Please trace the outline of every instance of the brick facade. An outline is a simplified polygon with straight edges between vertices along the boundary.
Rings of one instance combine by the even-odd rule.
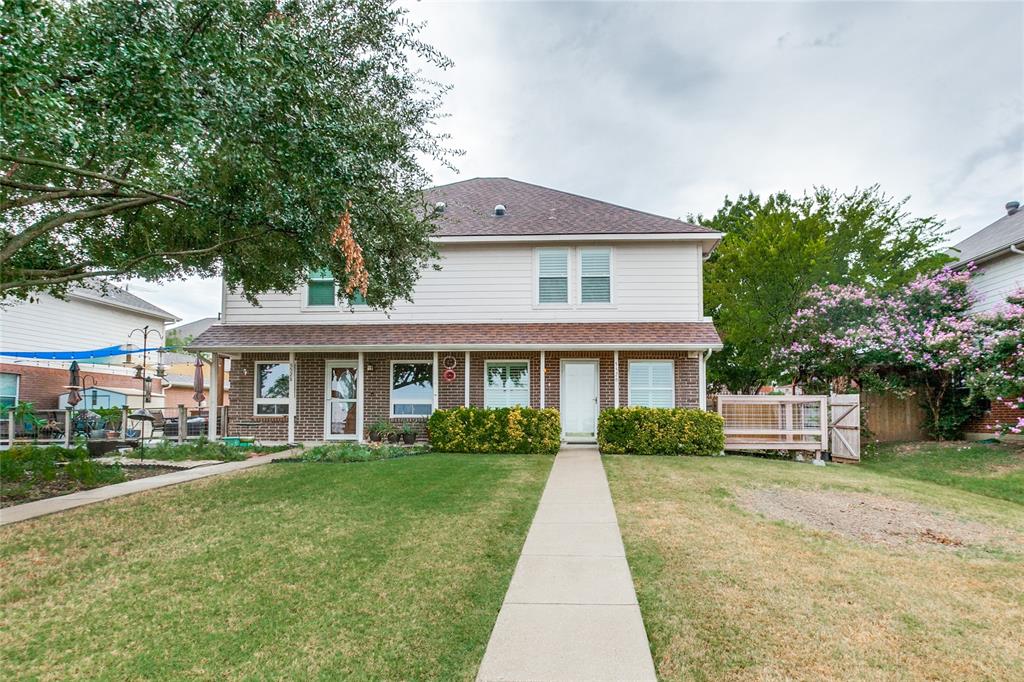
[[[267,441],[286,441],[288,434],[288,418],[284,416],[256,416],[253,411],[255,363],[259,361],[289,361],[288,353],[243,354],[232,363],[232,395],[228,435],[252,437]],[[302,442],[322,441],[325,434],[326,363],[331,360],[358,361],[357,353],[318,353],[296,352],[294,382],[296,403],[295,439]],[[422,437],[425,433],[426,418],[391,418],[390,413],[390,384],[391,362],[397,360],[433,361],[433,352],[364,353],[363,430],[365,438],[374,422],[384,418],[397,427],[412,424]],[[676,405],[696,408],[699,398],[699,355],[674,351],[623,352],[619,352],[619,405],[628,405],[628,362],[639,359],[672,359],[675,363]],[[560,377],[562,360],[593,359],[599,362],[599,404],[601,409],[613,407],[615,402],[614,371],[614,353],[610,351],[547,351],[545,355],[545,407],[560,408]],[[540,351],[477,351],[470,354],[470,405],[483,407],[484,403],[484,369],[486,361],[520,359],[530,362],[530,407],[540,407]],[[444,410],[465,404],[465,352],[438,352],[437,376],[438,406]],[[446,358],[454,365],[455,377],[451,382],[443,379]]]
[[[999,435],[996,429],[1001,424],[1016,424],[1021,415],[1021,411],[1005,404],[1005,401],[997,401],[992,403],[986,411],[966,424],[964,428],[965,434],[969,437],[977,438],[981,437],[987,438]]]

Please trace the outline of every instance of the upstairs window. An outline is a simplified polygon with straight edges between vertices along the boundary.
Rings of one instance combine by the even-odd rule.
[[[580,303],[611,303],[611,250],[607,248],[581,248],[580,253]]]
[[[629,406],[635,406],[669,408],[674,406],[674,364],[672,360],[650,360],[648,361],[630,361],[628,370]]]
[[[310,272],[308,279],[306,304],[311,307],[327,307],[335,305],[335,293],[336,287],[333,275],[329,269],[314,270]]]
[[[287,415],[289,411],[290,381],[290,365],[286,363],[266,363],[255,363],[255,414],[264,416],[281,415]]]
[[[394,361],[391,364],[391,388],[390,397],[392,417],[412,417],[429,416],[433,409],[433,366],[432,362]]]
[[[525,361],[503,361],[499,362],[487,362],[485,374],[485,408],[497,408],[519,406],[529,406],[530,401],[529,380],[529,363]]]
[[[569,253],[567,248],[545,248],[537,250],[538,268],[538,304],[568,304],[568,273]]]

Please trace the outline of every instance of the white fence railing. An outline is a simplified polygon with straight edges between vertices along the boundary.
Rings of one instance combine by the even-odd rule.
[[[860,456],[859,427],[859,395],[718,395],[717,410],[725,421],[726,450],[805,450],[817,453],[831,452],[834,458],[846,460],[858,460]]]

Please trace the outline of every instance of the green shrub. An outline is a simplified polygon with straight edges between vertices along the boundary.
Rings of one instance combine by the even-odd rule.
[[[437,410],[430,417],[427,425],[430,442],[434,450],[442,452],[530,454],[556,454],[560,446],[561,430],[559,412],[555,409],[537,409],[521,407],[489,409],[470,407],[460,407],[447,410]]]
[[[724,448],[724,422],[720,415],[697,409],[669,408],[625,407],[605,410],[600,413],[598,424],[598,441],[601,452],[611,454],[666,455],[718,455]]]
[[[125,481],[126,477],[120,467],[115,465],[101,465],[82,454],[72,458],[67,464],[64,469],[68,478],[81,484],[86,487],[95,487]]]
[[[56,475],[56,463],[64,461],[78,454],[78,450],[69,450],[57,445],[44,447],[22,444],[18,444],[0,452],[0,481],[10,483],[22,481],[33,482],[53,481]]]
[[[361,445],[357,443],[332,443],[317,446],[303,452],[297,458],[305,462],[317,462],[338,463],[365,462],[382,460],[421,454],[428,449],[423,446],[403,447],[396,445]]]

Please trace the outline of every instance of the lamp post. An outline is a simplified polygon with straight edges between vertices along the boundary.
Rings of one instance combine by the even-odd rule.
[[[135,378],[142,380],[142,407],[128,416],[130,420],[143,423],[140,429],[140,459],[144,459],[145,437],[145,423],[154,421],[153,415],[146,407],[151,391],[152,376],[148,375],[148,340],[151,334],[156,336],[162,341],[165,335],[159,330],[146,325],[144,327],[134,329],[128,334],[129,341],[125,364],[131,365],[131,352],[132,346],[129,340],[138,333],[142,338],[142,363],[135,366]],[[162,360],[162,350],[159,351],[156,375],[160,377],[164,377],[165,369]]]

